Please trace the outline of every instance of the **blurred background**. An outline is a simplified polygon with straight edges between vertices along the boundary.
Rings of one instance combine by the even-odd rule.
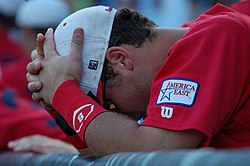
[[[134,9],[153,20],[157,25],[162,26],[173,27],[177,27],[181,26],[184,22],[192,20],[196,18],[202,13],[217,3],[220,3],[228,6],[235,2],[239,0],[67,0],[72,8],[73,11],[80,9],[80,8],[94,5],[98,5],[100,4],[105,5],[116,8],[127,7]]]

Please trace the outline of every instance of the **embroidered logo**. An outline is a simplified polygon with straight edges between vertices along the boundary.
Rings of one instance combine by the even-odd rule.
[[[109,12],[112,12],[113,8],[109,7],[109,8],[104,9]]]
[[[181,79],[166,79],[162,84],[162,86],[158,96],[157,103],[158,104],[175,104],[187,106],[192,106],[195,100],[199,85],[198,83],[193,81]]]
[[[171,118],[173,114],[173,108],[169,107],[161,106],[161,116],[164,118]]]
[[[73,116],[73,124],[74,130],[77,132],[75,133],[79,133],[81,130],[82,126],[84,122],[88,117],[94,110],[94,105],[92,104],[87,104],[85,105],[80,107],[74,111]],[[86,116],[83,115],[86,114]]]
[[[88,68],[92,70],[97,70],[98,66],[98,61],[92,60],[90,60],[89,63]]]

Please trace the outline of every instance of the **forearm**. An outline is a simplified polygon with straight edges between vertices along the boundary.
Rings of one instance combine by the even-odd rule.
[[[195,148],[205,139],[204,135],[198,131],[194,130],[177,131],[173,131],[151,127],[143,126],[139,126],[136,121],[122,114],[111,112],[106,112],[99,115],[94,119],[91,122],[88,126],[85,133],[85,140],[88,145],[95,153],[102,156],[119,152],[135,152],[164,151],[180,149]]]
[[[138,138],[136,138],[137,134],[136,134],[139,128],[139,126],[136,121],[133,120],[126,116],[117,113],[111,112],[106,112],[99,115],[89,124],[85,133],[85,140],[89,147],[90,148],[94,150],[97,154],[102,155],[112,154],[112,153],[128,151],[139,151],[138,147],[134,144],[139,142]]]

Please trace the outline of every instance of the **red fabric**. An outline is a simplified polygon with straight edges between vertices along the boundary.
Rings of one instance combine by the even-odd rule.
[[[236,10],[249,16],[250,16],[250,0],[246,0],[244,1],[238,2],[230,6],[232,8]]]
[[[55,94],[53,98],[53,107],[65,118],[67,122],[71,127],[84,142],[85,143],[84,137],[85,131],[88,125],[95,117],[104,112],[106,112],[106,110],[102,108],[102,107],[81,91],[77,82],[72,80],[69,80],[60,85]]]
[[[0,60],[2,73],[1,77],[1,81],[4,80],[10,86],[15,89],[19,96],[27,99],[31,100],[31,94],[28,90],[27,87],[26,72],[27,74],[26,67],[26,66],[30,60],[29,55],[25,55],[24,51],[21,46],[18,42],[14,41],[8,36],[8,32],[6,30],[0,29]]]
[[[208,137],[202,146],[208,146],[224,148],[231,147],[243,147],[250,146],[250,78],[249,74],[250,58],[250,44],[249,40],[250,32],[250,18],[231,9],[221,5],[216,5],[196,20],[185,35],[169,50],[169,56],[155,78],[151,90],[151,97],[147,112],[147,117],[142,124],[144,126],[150,126],[164,129],[181,131],[191,129],[197,130],[205,134]]]
[[[238,2],[237,2],[230,6],[230,8],[231,8],[237,11],[247,15],[250,16],[250,0],[244,0],[246,1]],[[180,27],[189,27],[195,22],[193,21],[188,21],[190,22],[186,22]]]
[[[17,96],[14,90],[6,87],[0,87],[0,118],[1,116],[0,125],[0,129],[1,133],[0,140],[0,151],[8,150],[7,144],[10,140],[14,140],[22,137],[36,134],[40,134],[45,135],[49,137],[59,139],[65,141],[70,142],[67,137],[62,131],[56,124],[55,122],[46,111],[41,108],[40,105],[36,105],[32,102],[21,98]]]

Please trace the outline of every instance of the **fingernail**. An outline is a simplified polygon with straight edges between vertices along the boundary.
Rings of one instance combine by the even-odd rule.
[[[40,89],[41,88],[41,84],[40,81],[36,81],[34,86],[35,86],[36,89]]]
[[[48,28],[45,34],[46,35],[48,35],[50,32],[51,34],[52,28]]]
[[[77,27],[76,30],[77,35],[83,36],[84,31],[83,30],[81,27]]]
[[[35,62],[34,65],[34,69],[37,70],[40,68],[40,63],[39,62]]]

